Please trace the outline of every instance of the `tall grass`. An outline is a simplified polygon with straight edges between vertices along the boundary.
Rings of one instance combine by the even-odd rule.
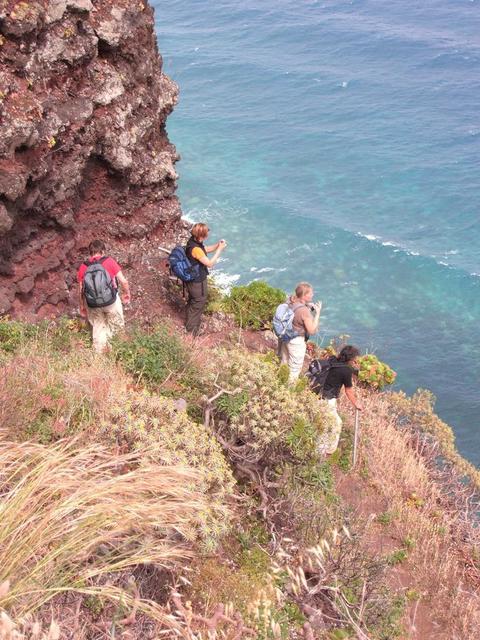
[[[0,428],[11,438],[17,440],[35,440],[45,444],[67,435],[74,435],[95,421],[99,421],[113,405],[120,401],[127,384],[126,376],[116,366],[86,349],[81,349],[60,355],[42,350],[41,346],[33,344],[23,346],[4,363],[0,370]]]
[[[478,528],[471,518],[468,523],[454,504],[454,485],[447,485],[443,488],[439,480],[437,450],[429,453],[411,431],[398,424],[395,404],[389,394],[380,395],[364,392],[365,411],[362,415],[362,445],[360,466],[365,463],[368,470],[368,480],[388,502],[388,509],[397,514],[390,528],[393,535],[400,541],[408,539],[414,543],[408,553],[409,562],[414,570],[415,586],[427,599],[431,613],[437,621],[463,640],[477,638],[480,625],[480,599],[478,593],[478,586],[480,575],[474,549],[468,548],[466,541],[479,541]],[[464,485],[459,482],[458,491]]]
[[[0,592],[0,607],[18,617],[32,612],[58,594],[73,591],[85,594],[96,594],[104,599],[133,605],[133,597],[128,590],[115,586],[105,577],[142,564],[170,567],[192,554],[188,542],[193,536],[196,514],[205,508],[201,495],[195,491],[196,473],[183,467],[140,463],[140,453],[116,456],[96,445],[79,447],[77,442],[60,442],[48,447],[32,443],[0,441],[0,584],[9,581],[10,589]],[[141,600],[135,605],[161,623],[174,624],[155,602]]]

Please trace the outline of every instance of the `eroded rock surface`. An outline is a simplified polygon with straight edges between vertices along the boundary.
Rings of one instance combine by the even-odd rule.
[[[108,241],[120,255],[130,253],[134,242],[156,242],[178,224],[181,212],[175,193],[177,175],[174,166],[178,156],[166,133],[165,121],[177,101],[177,86],[163,72],[153,27],[153,11],[145,0],[0,0],[0,313],[23,315],[60,312],[75,304],[75,270],[92,238],[100,237]]]

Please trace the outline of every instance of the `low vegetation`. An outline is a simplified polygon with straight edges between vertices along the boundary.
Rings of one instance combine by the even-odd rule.
[[[254,354],[236,346],[209,349],[208,359],[200,348],[190,348],[170,326],[160,324],[146,332],[137,327],[115,341],[111,355],[99,357],[91,352],[88,333],[80,323],[64,319],[56,323],[30,325],[0,319],[0,640],[56,639],[73,629],[76,640],[98,637],[140,638],[177,637],[189,640],[370,638],[374,640],[405,638],[417,617],[432,615],[452,637],[475,639],[480,619],[476,585],[480,584],[479,533],[470,516],[479,509],[470,479],[476,482],[475,471],[456,454],[451,433],[435,416],[431,397],[424,391],[410,399],[400,393],[381,394],[377,391],[394,380],[392,369],[372,356],[362,357],[359,393],[364,404],[358,465],[352,470],[352,416],[348,405],[340,404],[345,423],[338,451],[327,460],[317,457],[317,440],[332,424],[327,408],[302,381],[294,388],[287,385],[287,372],[272,353]],[[259,282],[232,294],[243,326],[266,326],[281,297]],[[406,588],[394,587],[396,571],[409,576]]]
[[[382,362],[373,354],[367,354],[359,358],[359,369],[358,380],[376,389],[382,390],[386,385],[390,385],[395,381],[396,375],[394,371],[386,364]]]
[[[233,314],[238,324],[243,328],[262,329],[270,327],[277,306],[286,300],[286,295],[284,291],[270,286],[265,282],[260,280],[254,281],[247,285],[237,286],[233,287],[229,295],[225,297],[223,304],[224,310]]]
[[[183,541],[188,540],[198,514],[204,507],[204,497],[195,489],[196,475],[194,471],[181,467],[144,464],[141,454],[114,455],[98,445],[80,446],[74,440],[47,447],[39,444],[2,441],[0,445],[0,475],[2,518],[0,530],[0,583],[10,585],[0,596],[0,608],[14,611],[16,616],[23,616],[34,611],[57,595],[67,592],[98,595],[105,601],[135,604],[160,622],[165,622],[165,614],[155,603],[133,597],[131,592],[113,577],[144,563],[170,567],[192,554]]]

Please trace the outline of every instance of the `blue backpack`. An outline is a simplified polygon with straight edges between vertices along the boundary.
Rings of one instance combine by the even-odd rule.
[[[168,259],[169,265],[171,270],[174,275],[184,282],[191,282],[198,278],[200,274],[199,264],[192,264],[188,258],[184,247],[177,245],[171,252]]]
[[[287,342],[300,335],[299,333],[294,330],[293,325],[294,315],[296,310],[304,305],[303,303],[299,303],[292,305],[286,302],[279,305],[276,309],[272,324],[275,335],[283,342]]]

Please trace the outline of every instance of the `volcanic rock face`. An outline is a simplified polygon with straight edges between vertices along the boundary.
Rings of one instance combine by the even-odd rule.
[[[85,255],[88,244],[94,238],[101,237],[119,250],[128,244],[160,237],[179,222],[181,208],[175,195],[177,154],[165,131],[165,120],[177,101],[177,87],[162,71],[162,62],[158,52],[153,27],[153,13],[146,0],[0,0],[0,313],[8,312],[15,315],[44,314],[64,310],[76,297],[75,268]]]

